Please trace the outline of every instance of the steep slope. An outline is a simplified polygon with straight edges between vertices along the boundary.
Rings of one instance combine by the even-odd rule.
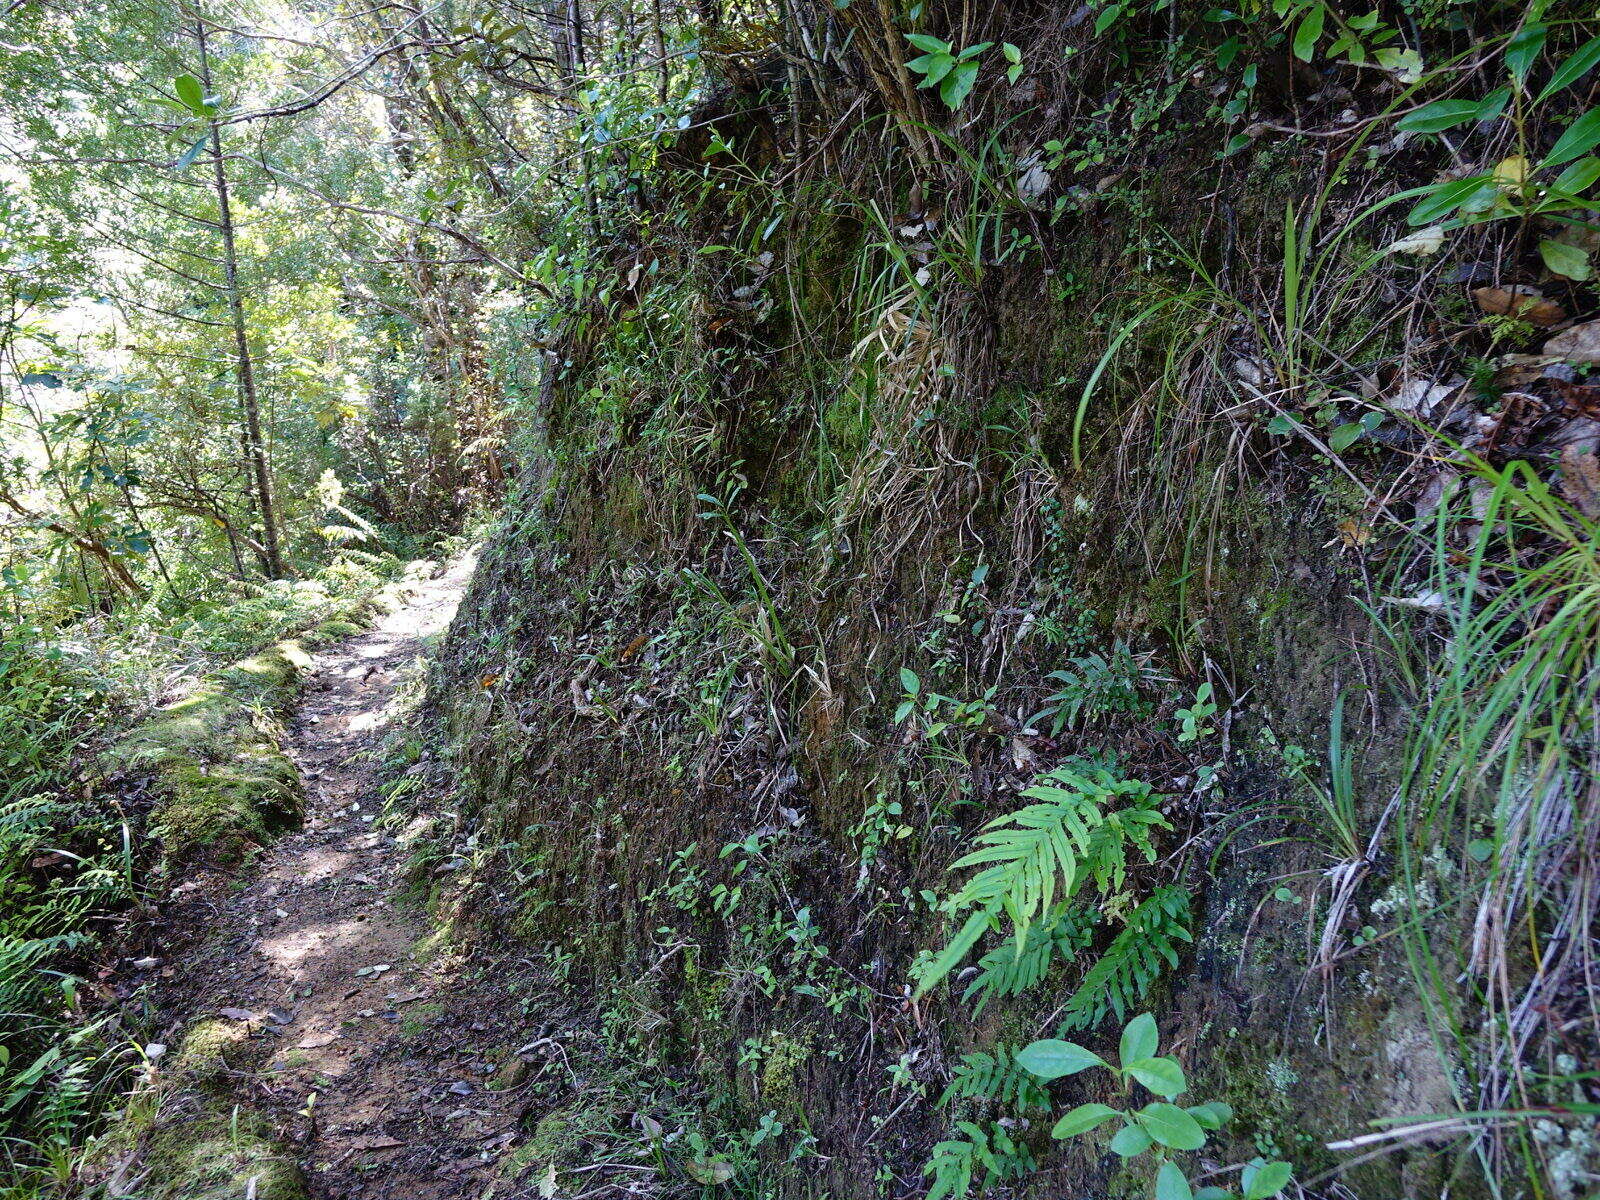
[[[452,630],[430,701],[461,817],[436,824],[419,866],[463,937],[525,948],[518,989],[567,998],[577,1073],[534,1090],[528,1120],[548,1129],[529,1168],[568,1182],[689,1193],[705,1184],[767,1196],[1128,1194],[1150,1187],[1161,1148],[1049,1134],[1060,1113],[1122,1095],[1098,1067],[1052,1087],[1012,1063],[1022,1046],[1055,1035],[1114,1060],[1124,1022],[1148,1010],[1187,1077],[1182,1103],[1225,1102],[1231,1114],[1199,1152],[1186,1131],[1168,1144],[1190,1180],[1236,1188],[1250,1159],[1284,1160],[1310,1195],[1572,1194],[1592,1161],[1594,1011],[1581,964],[1592,961],[1593,748],[1582,722],[1594,699],[1594,411],[1586,406],[1588,286],[1550,273],[1510,223],[1416,233],[1390,198],[1462,175],[1498,196],[1513,136],[1560,168],[1559,138],[1583,102],[1558,96],[1536,133],[1482,124],[1464,164],[1428,137],[1393,135],[1392,113],[1422,109],[1402,76],[1278,52],[1257,101],[1278,109],[1220,156],[1216,108],[1232,78],[1187,12],[1013,6],[939,17],[950,46],[1016,42],[1025,81],[1009,88],[992,68],[953,117],[910,97],[899,17],[847,3],[827,27],[853,48],[832,87],[784,74],[757,29],[719,48],[720,86],[637,191],[643,215],[587,248],[585,297],[540,315],[542,389],[523,419],[523,479]],[[1429,62],[1482,44],[1516,62],[1511,18],[1477,27],[1430,25]],[[1560,27],[1564,55],[1596,32],[1578,19]],[[1523,301],[1537,284],[1556,311],[1531,318]]]

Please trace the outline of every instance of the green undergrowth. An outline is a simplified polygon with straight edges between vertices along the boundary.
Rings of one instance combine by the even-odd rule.
[[[229,624],[228,609],[201,618],[174,658],[148,649],[145,660],[119,661],[111,674],[70,640],[5,642],[0,662],[6,702],[0,713],[11,768],[0,809],[0,897],[5,901],[0,946],[0,1118],[6,1126],[0,1188],[24,1198],[73,1179],[83,1144],[140,1066],[128,1025],[81,981],[106,947],[127,936],[129,916],[200,866],[235,867],[300,817],[299,775],[281,748],[282,730],[312,648],[355,633],[376,613],[399,603],[410,580],[432,565],[393,562],[355,570],[344,562],[316,580],[268,587]],[[188,690],[183,698],[151,712],[144,704],[158,677]],[[237,649],[246,656],[205,669],[211,654]],[[224,1188],[221,1173],[204,1187]]]
[[[265,1119],[238,1101],[238,1078],[256,1070],[261,1055],[238,1024],[204,1018],[188,1027],[174,1053],[148,1064],[136,1077],[118,1117],[107,1133],[92,1143],[77,1168],[83,1195],[119,1196],[136,1180],[137,1194],[155,1200],[231,1200],[243,1194],[278,1200],[302,1200],[308,1193],[294,1152],[278,1139]]]
[[[109,772],[148,780],[157,798],[150,815],[149,832],[159,843],[164,864],[204,862],[233,865],[276,832],[292,825],[300,817],[301,795],[298,773],[281,748],[281,721],[297,694],[300,675],[310,661],[299,641],[286,641],[207,678],[190,696],[166,708],[107,750],[102,761]]]
[[[1592,831],[1594,616],[1593,430],[1566,425],[1594,377],[1582,355],[1547,376],[1540,331],[1479,320],[1438,277],[1520,254],[1494,195],[1422,255],[1402,243],[1455,151],[1414,121],[1394,140],[1384,106],[1422,105],[1407,67],[1371,93],[1328,85],[1324,123],[1363,119],[1337,147],[1265,124],[1217,153],[1224,81],[1199,96],[1182,80],[1212,70],[1207,28],[1176,5],[1103,5],[1082,30],[1064,18],[1041,50],[1113,85],[1056,139],[1001,103],[946,126],[905,114],[812,130],[839,162],[796,185],[794,163],[754,136],[660,177],[651,221],[612,213],[650,277],[609,301],[506,318],[562,331],[545,402],[523,422],[530,471],[481,563],[429,691],[438,773],[459,789],[459,811],[420,838],[415,879],[442,918],[515,942],[585,1033],[588,1070],[621,1070],[701,1113],[655,1147],[665,1189],[714,1180],[745,1196],[1161,1195],[1335,1187],[1380,1197],[1575,1195],[1595,1089],[1568,1037],[1594,1045],[1586,949],[1567,935],[1593,871],[1561,831]],[[1066,1039],[1109,1064],[1130,1016],[1152,1014],[1171,1057],[1146,1072],[1023,1077],[1021,1048]],[[1580,75],[1600,60],[1590,29],[1530,5],[1486,42],[1527,80],[1514,26]],[[1300,4],[1288,26],[1217,10],[1310,63],[1332,8]],[[528,1179],[568,1170],[556,1100],[529,1115]],[[1600,137],[1595,115],[1566,95],[1545,110],[1541,145]],[[1129,1114],[1127,1132],[1050,1137],[1040,1112]],[[1559,291],[1574,313],[1594,308],[1583,271],[1563,284],[1527,253],[1508,272]],[[1469,134],[1484,162],[1536,141],[1518,119]],[[914,29],[930,73],[972,60]],[[1527,387],[1546,430],[1575,440],[1555,447],[1518,428]],[[1396,30],[1350,23],[1338,52],[1361,64],[1362,29],[1386,46]],[[1473,30],[1429,10],[1421,25],[1459,51]],[[1192,1088],[1227,1109],[1173,1117],[1167,1100]],[[1021,183],[1046,163],[1051,205],[1030,206]],[[1421,381],[1458,407],[1427,415],[1410,398]],[[905,140],[886,167],[878,129],[895,119]],[[1521,1061],[1505,1047],[1538,1024]],[[1204,1144],[1216,1164],[1177,1165]],[[1432,84],[1463,84],[1451,61]]]
[[[147,829],[159,844],[167,872],[175,862],[232,865],[300,818],[301,794],[297,771],[282,750],[282,721],[299,694],[302,672],[311,664],[308,650],[358,631],[371,614],[397,604],[406,582],[432,565],[421,563],[408,566],[400,583],[354,592],[328,613],[319,604],[308,611],[322,615],[301,633],[207,675],[187,696],[157,711],[101,753],[101,769],[109,778],[146,781],[156,798]]]

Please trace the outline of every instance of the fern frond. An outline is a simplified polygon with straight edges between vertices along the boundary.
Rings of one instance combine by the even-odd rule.
[[[959,1200],[968,1195],[976,1178],[980,1178],[984,1187],[990,1182],[1017,1178],[1034,1169],[1034,1161],[1026,1147],[1019,1146],[1000,1125],[992,1125],[987,1131],[970,1121],[956,1122],[956,1130],[965,1136],[938,1142],[923,1172],[933,1179],[925,1200]]]
[[[976,1052],[964,1055],[937,1104],[942,1107],[958,1099],[969,1099],[991,1101],[1022,1111],[1034,1110],[1045,1111],[1051,1108],[1051,1099],[1039,1080],[1014,1062],[1015,1048],[1001,1044],[992,1053]]]
[[[1120,1021],[1126,1012],[1137,1006],[1164,970],[1178,966],[1177,942],[1193,943],[1190,893],[1180,885],[1169,885],[1156,891],[1130,914],[1127,925],[1085,975],[1083,981],[1064,1007],[1061,1032],[1094,1027],[1111,1014]]]
[[[1079,908],[1063,910],[1052,920],[1036,922],[1025,935],[1016,935],[983,955],[979,962],[979,972],[963,994],[964,1001],[976,998],[975,1013],[981,1013],[993,996],[1017,996],[1046,977],[1056,960],[1071,962],[1090,939],[1095,922],[1094,916]]]
[[[952,899],[953,908],[1000,906],[1022,932],[1040,912],[1049,911],[1057,897],[1067,902],[1085,878],[1093,878],[1102,890],[1118,887],[1125,867],[1125,844],[1131,839],[1144,854],[1154,856],[1149,844],[1151,826],[1169,827],[1154,806],[1149,784],[1119,778],[1103,764],[1072,760],[1041,777],[1021,795],[1037,802],[990,821],[974,841],[978,848],[957,860],[951,870],[983,866]],[[1129,806],[1111,814],[1106,807],[1120,799]]]
[[[1014,931],[1013,953],[1021,953],[1034,920],[1070,900],[1085,879],[1092,879],[1102,892],[1121,887],[1130,845],[1148,860],[1153,860],[1152,830],[1171,827],[1157,809],[1157,798],[1146,783],[1120,778],[1106,763],[1072,760],[1043,775],[1021,795],[1036,802],[990,821],[974,840],[976,848],[957,860],[950,869],[981,868],[947,902],[947,912],[970,911],[960,931],[932,961],[918,971],[918,996],[946,977],[1003,915],[1009,919]]]

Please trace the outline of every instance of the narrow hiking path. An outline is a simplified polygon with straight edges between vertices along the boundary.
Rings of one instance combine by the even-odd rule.
[[[174,921],[175,941],[188,943],[165,1007],[184,1025],[220,1018],[260,1069],[234,1072],[236,1099],[265,1114],[299,1157],[310,1195],[328,1200],[429,1200],[495,1194],[495,1161],[516,1135],[509,1096],[486,1086],[493,1067],[473,1050],[491,1041],[480,1019],[492,1006],[478,1005],[459,961],[433,943],[427,919],[394,898],[407,853],[392,833],[376,826],[378,749],[396,710],[397,690],[424,657],[429,639],[447,627],[472,566],[460,561],[368,631],[317,655],[287,746],[306,783],[305,828],[272,845],[242,880],[196,890]]]

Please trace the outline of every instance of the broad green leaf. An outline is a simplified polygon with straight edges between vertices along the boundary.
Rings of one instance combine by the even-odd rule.
[[[176,77],[173,83],[174,91],[179,101],[197,116],[205,115],[205,94],[200,81],[194,75],[185,73]]]
[[[1414,226],[1424,226],[1437,223],[1470,201],[1498,195],[1498,188],[1491,175],[1481,174],[1439,185],[1422,198],[1407,215],[1407,222]]]
[[[1506,64],[1512,75],[1519,84],[1524,83],[1543,49],[1547,36],[1547,27],[1541,23],[1529,23],[1508,43],[1504,55]]]
[[[1213,1186],[1207,1186],[1199,1189],[1195,1192],[1195,1200],[1235,1200],[1233,1193],[1224,1188]]]
[[[1246,1168],[1242,1176],[1245,1200],[1266,1200],[1280,1193],[1292,1177],[1292,1167],[1287,1162],[1275,1161],[1259,1165],[1252,1164]]]
[[[1126,1065],[1125,1070],[1153,1093],[1170,1100],[1183,1093],[1187,1087],[1183,1071],[1176,1061],[1163,1057],[1151,1057]]]
[[[1550,239],[1543,239],[1538,247],[1543,262],[1551,272],[1577,282],[1587,281],[1592,273],[1588,255],[1580,248],[1571,244]]]
[[[972,90],[979,71],[979,65],[976,61],[957,62],[940,88],[941,98],[952,111],[958,110]]]
[[[1105,1121],[1117,1115],[1119,1111],[1101,1103],[1086,1103],[1071,1110],[1060,1118],[1052,1130],[1051,1136],[1059,1140],[1081,1135],[1097,1127]]]
[[[1159,1034],[1153,1014],[1145,1013],[1134,1017],[1125,1027],[1120,1039],[1119,1060],[1125,1070],[1134,1062],[1150,1058],[1156,1054],[1159,1048]]]
[[[921,680],[917,674],[907,667],[900,667],[899,672],[900,681],[906,693],[912,696],[917,696],[921,689]]]
[[[1210,1130],[1219,1129],[1233,1117],[1233,1111],[1230,1105],[1221,1101],[1213,1101],[1190,1107],[1187,1110],[1203,1128]]]
[[[1110,1141],[1109,1150],[1123,1158],[1132,1158],[1148,1150],[1154,1143],[1152,1137],[1143,1129],[1137,1125],[1125,1125]]]
[[[1189,1183],[1182,1170],[1175,1163],[1167,1162],[1162,1165],[1157,1175],[1155,1187],[1155,1200],[1193,1200],[1193,1193]]]
[[[1600,60],[1600,36],[1596,36],[1576,51],[1555,71],[1535,102],[1542,102],[1551,96],[1574,83],[1591,70]]]
[[[925,77],[918,87],[929,88],[941,83],[956,66],[956,60],[948,54],[934,53],[915,61],[926,64],[920,68]]]
[[[198,139],[181,155],[173,167],[177,171],[182,171],[191,165],[205,148],[209,140],[209,135]]]
[[[1002,53],[1008,63],[1019,64],[1023,61],[1020,49],[1014,44],[1008,42],[1002,44]]]
[[[964,958],[989,927],[991,919],[990,910],[982,909],[970,915],[962,928],[940,954],[920,972],[915,995],[920,997],[946,977]]]
[[[1180,1150],[1194,1150],[1204,1145],[1206,1140],[1205,1132],[1192,1115],[1175,1105],[1164,1102],[1153,1102],[1137,1112],[1135,1116],[1139,1123],[1153,1139],[1163,1145]]]
[[[1124,6],[1119,3],[1114,3],[1103,9],[1097,18],[1094,29],[1096,37],[1101,35],[1115,23],[1121,15]]]
[[[928,53],[952,54],[952,49],[949,43],[930,35],[917,33],[904,35],[909,42],[916,48]]]
[[[1404,132],[1421,133],[1436,133],[1457,127],[1475,119],[1480,109],[1480,103],[1476,101],[1447,99],[1433,102],[1402,117],[1396,124],[1397,129]]]
[[[1589,156],[1579,159],[1568,166],[1552,183],[1552,190],[1567,195],[1580,195],[1600,179],[1600,157]]]
[[[1375,55],[1378,65],[1387,70],[1394,71],[1402,83],[1414,83],[1420,78],[1424,68],[1424,61],[1417,50],[1393,46],[1377,48]]]
[[[1363,436],[1366,431],[1359,422],[1348,422],[1337,427],[1329,434],[1328,441],[1329,448],[1336,453],[1342,453]]]
[[[1308,62],[1312,59],[1316,44],[1322,34],[1326,16],[1326,9],[1322,3],[1314,3],[1297,28],[1293,41],[1293,54],[1302,61]]]
[[[1542,165],[1548,167],[1561,165],[1586,154],[1600,143],[1600,107],[1589,111],[1573,123],[1556,143]]]
[[[1108,1065],[1099,1056],[1077,1044],[1057,1039],[1044,1039],[1032,1043],[1016,1054],[1016,1063],[1032,1074],[1046,1081],[1074,1074],[1091,1067]]]
[[[1491,93],[1479,102],[1476,118],[1480,123],[1486,123],[1499,117],[1507,107],[1511,96],[1511,88],[1503,87]]]
[[[975,58],[994,45],[992,42],[981,42],[965,48],[956,56],[959,61],[967,61]]]

